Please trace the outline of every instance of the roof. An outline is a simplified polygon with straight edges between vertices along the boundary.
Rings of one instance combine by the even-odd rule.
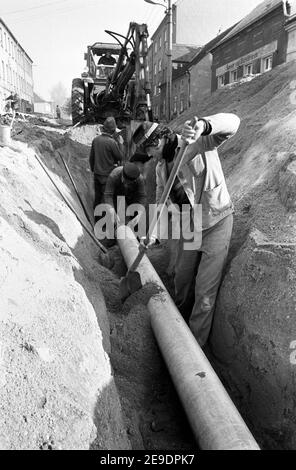
[[[110,43],[97,42],[90,46],[97,55],[105,54],[108,52],[119,55],[121,51],[122,47],[118,44]]]
[[[220,34],[202,47],[196,47],[196,50],[190,62],[185,64],[182,68],[177,69],[173,69],[173,80],[175,80],[183,75],[185,75],[190,68],[195,65],[203,59],[219,41],[229,33],[236,25],[235,24]],[[174,62],[182,62],[186,56],[181,56],[178,60],[174,60]]]
[[[192,49],[183,55],[175,59],[173,57],[173,62],[178,63],[190,63],[197,54],[201,51],[202,47],[202,46],[199,47],[195,46],[197,47],[192,48],[194,47],[189,48]]]
[[[33,62],[33,61],[24,49],[20,44],[14,35],[5,23],[2,18],[0,18],[0,22],[6,29],[17,44],[18,46],[24,53],[30,61],[32,64]]]
[[[223,43],[237,34],[255,22],[283,4],[283,0],[266,0],[261,3],[247,15],[239,22],[237,24],[221,41],[212,48],[213,49]]]
[[[191,61],[198,51],[200,51],[201,47],[202,46],[194,46],[183,44],[173,44],[172,51],[172,61],[175,62],[191,62]]]
[[[213,39],[207,43],[204,47],[203,46],[199,52],[195,55],[190,64],[190,67],[197,64],[199,62],[221,41],[224,37],[230,33],[232,29],[236,27],[237,23],[236,23],[218,35]]]

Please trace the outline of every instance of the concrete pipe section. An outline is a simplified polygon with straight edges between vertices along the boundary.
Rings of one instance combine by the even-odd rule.
[[[142,284],[154,283],[156,293],[149,299],[148,308],[150,313],[152,329],[186,413],[196,439],[201,449],[208,450],[260,450],[256,442],[207,359],[175,305],[162,282],[146,256],[144,256],[137,269],[141,276]],[[132,231],[128,227],[120,226],[117,232],[118,243],[128,268],[131,266],[138,253],[138,243]]]

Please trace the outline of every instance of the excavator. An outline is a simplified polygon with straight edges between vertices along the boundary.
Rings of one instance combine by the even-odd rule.
[[[81,123],[102,123],[107,117],[112,116],[125,127],[133,121],[153,121],[151,102],[151,87],[149,78],[148,61],[147,57],[148,51],[147,39],[148,35],[147,25],[131,22],[126,36],[107,30],[105,30],[117,43],[104,43],[98,42],[88,47],[85,55],[86,67],[80,78],[75,78],[72,83],[72,120],[74,125]]]

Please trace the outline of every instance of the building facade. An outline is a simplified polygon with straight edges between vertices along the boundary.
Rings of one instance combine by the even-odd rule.
[[[267,72],[276,66],[283,63],[287,60],[288,33],[286,29],[286,24],[287,20],[291,15],[291,3],[283,0],[266,0],[260,4],[248,15],[244,18],[211,50],[213,56],[212,73],[212,82],[211,89],[213,91],[226,85],[241,81],[244,78]]]
[[[187,94],[184,98],[185,108],[192,106],[197,109],[202,105],[204,101],[211,93],[212,61],[211,49],[223,39],[230,31],[235,26],[232,26],[217,36],[198,50],[197,50],[189,63],[185,63],[181,69],[176,71],[179,77],[175,80],[173,72],[173,90],[178,80],[180,84],[180,88],[173,91],[175,97],[173,118],[177,116],[183,112],[183,99],[180,107],[177,106],[178,99],[175,92],[177,92],[182,99],[182,81],[186,83],[185,90],[187,90]]]
[[[173,59],[172,84],[172,107],[171,105],[172,114],[171,118],[173,119],[182,113],[191,106],[191,76],[190,72],[189,67],[193,59],[199,52],[203,48],[199,47],[186,46],[187,53],[183,55],[180,55],[181,51],[181,46],[176,45],[176,50],[175,54],[176,58]]]
[[[161,120],[166,118],[166,92],[167,74],[169,46],[169,42],[168,33],[169,29],[168,24],[168,16],[166,15],[152,36],[150,45],[148,51],[148,60],[151,88],[151,96],[153,115],[155,120]],[[176,6],[173,4],[172,11],[172,43],[175,44],[176,40]]]
[[[179,69],[183,66],[181,62],[176,62],[177,59],[198,50],[198,46],[191,42],[194,37],[194,32],[197,24],[193,21],[188,21],[188,9],[190,12],[190,3],[194,0],[182,0],[172,5],[172,68],[171,113],[174,114],[174,110],[177,106],[186,108],[188,101],[188,97],[185,97],[188,87],[185,83],[185,79],[180,79],[180,83],[177,83],[180,73]],[[168,15],[166,15],[154,33],[151,38],[151,44],[148,51],[148,59],[151,87],[152,106],[154,118],[160,120],[165,120],[167,116],[166,101],[167,91],[169,43],[168,32]],[[190,44],[187,44],[187,38],[191,38]]]
[[[20,110],[23,112],[33,112],[33,73],[32,69],[33,61],[19,43],[13,34],[1,18],[0,19],[0,112],[3,112],[6,104],[5,100],[12,92],[18,94],[20,99]]]

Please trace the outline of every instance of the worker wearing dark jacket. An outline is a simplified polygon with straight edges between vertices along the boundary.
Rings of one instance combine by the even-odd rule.
[[[144,178],[140,173],[139,168],[133,163],[128,162],[123,166],[115,168],[110,174],[108,178],[104,195],[104,201],[109,207],[109,211],[114,225],[119,219],[121,223],[125,223],[129,221],[128,225],[132,228],[135,228],[142,214],[145,210],[146,198],[146,191]],[[137,215],[128,217],[125,213],[122,212],[122,208],[118,205],[124,202],[126,211],[131,204],[137,204],[139,208]],[[121,219],[125,216],[125,220]]]
[[[104,122],[102,130],[102,134],[95,137],[92,142],[89,160],[91,170],[94,174],[94,183],[95,195],[94,208],[102,202],[103,202],[103,198],[107,179],[112,170],[119,164],[120,164],[123,158],[123,147],[118,144],[115,139],[115,135],[121,131],[117,129],[115,120],[113,117],[109,117]]]

